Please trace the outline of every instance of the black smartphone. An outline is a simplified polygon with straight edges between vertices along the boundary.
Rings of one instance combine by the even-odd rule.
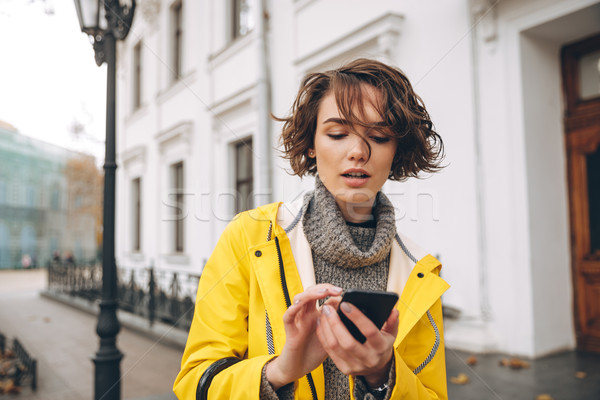
[[[399,297],[397,293],[384,291],[375,291],[351,289],[344,292],[341,301],[351,303],[356,307],[364,314],[380,329],[388,318]],[[365,342],[366,338],[354,324],[353,322],[349,320],[343,312],[338,307],[338,314],[340,318],[354,338],[361,343]]]

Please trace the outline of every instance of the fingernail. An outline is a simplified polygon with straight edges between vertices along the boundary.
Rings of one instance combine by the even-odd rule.
[[[318,293],[323,293],[327,292],[328,289],[326,288],[322,288],[320,289],[319,289]]]
[[[300,303],[300,300],[299,299],[295,299],[294,301],[294,305],[296,305]]]
[[[343,291],[343,289],[339,287],[334,287],[330,290],[333,292],[339,294]]]
[[[346,302],[342,302],[340,306],[341,307],[343,312],[347,314],[351,313],[352,311],[352,307]]]
[[[331,314],[331,307],[327,305],[324,305],[323,308],[323,312],[326,316],[330,316]]]

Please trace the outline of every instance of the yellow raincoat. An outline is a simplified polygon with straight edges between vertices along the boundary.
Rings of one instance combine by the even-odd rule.
[[[194,317],[183,356],[181,369],[174,384],[174,391],[180,400],[198,398],[221,399],[258,399],[263,366],[281,351],[286,340],[282,317],[294,296],[315,283],[310,247],[302,231],[301,201],[291,204],[274,203],[238,215],[224,231],[203,271],[198,288]],[[441,295],[450,286],[438,276],[441,266],[435,258],[422,252],[405,238],[397,236],[391,249],[388,290],[399,293],[399,330],[395,344],[395,360],[396,378],[391,399],[447,399],[444,345],[443,341]],[[322,365],[296,383],[295,399],[323,399],[325,382]],[[353,393],[354,378],[350,376],[350,389]]]

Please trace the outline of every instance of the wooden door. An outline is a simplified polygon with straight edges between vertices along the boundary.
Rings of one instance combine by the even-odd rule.
[[[568,166],[572,267],[575,302],[576,331],[578,349],[600,352],[600,34],[574,44],[566,46],[562,49],[562,61],[563,83],[566,104],[565,127]]]

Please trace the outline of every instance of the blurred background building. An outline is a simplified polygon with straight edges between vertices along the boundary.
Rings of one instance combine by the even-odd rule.
[[[300,179],[289,174],[289,165],[281,156],[278,138],[281,126],[268,115],[286,116],[304,74],[334,68],[357,57],[375,58],[396,65],[405,72],[424,101],[446,146],[446,169],[426,179],[386,184],[384,189],[396,206],[398,228],[443,261],[443,277],[453,285],[442,299],[453,317],[446,320],[445,342],[450,347],[472,351],[497,351],[534,357],[565,349],[579,348],[600,351],[600,123],[600,43],[600,2],[593,0],[453,0],[449,1],[335,0],[140,0],[136,19],[127,40],[118,47],[118,105],[117,260],[119,265],[199,275],[225,225],[237,212],[272,201],[291,201],[313,186],[312,178]]]
[[[9,123],[0,120],[0,268],[32,268],[46,265],[54,257],[70,257],[77,261],[87,262],[96,258],[99,238],[96,233],[101,226],[101,195],[102,182],[100,173],[93,157],[72,151],[22,135]]]

